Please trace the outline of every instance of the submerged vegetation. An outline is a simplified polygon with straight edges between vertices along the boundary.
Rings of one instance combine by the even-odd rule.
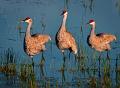
[[[1,63],[0,67],[0,71],[6,74],[11,75],[15,75],[16,73],[16,59],[17,57],[12,48],[8,48],[7,50],[3,51],[3,52],[0,59],[1,60],[0,63],[1,61],[0,65]]]
[[[42,88],[40,87],[47,88],[57,88],[76,87],[80,87],[84,88],[86,87],[93,88],[97,88],[101,86],[103,88],[108,88],[117,87],[119,88],[120,80],[120,66],[119,62],[120,58],[120,54],[117,55],[116,59],[112,59],[101,58],[100,65],[97,64],[99,61],[98,57],[94,57],[95,59],[91,62],[89,62],[90,57],[86,54],[85,50],[81,44],[78,57],[76,59],[78,60],[71,60],[68,56],[63,57],[63,63],[59,69],[55,69],[57,68],[55,67],[51,70],[54,71],[58,76],[59,74],[59,78],[56,78],[55,75],[49,77],[49,75],[46,75],[50,72],[45,72],[45,67],[46,59],[42,54],[39,64],[35,64],[35,69],[32,68],[32,64],[29,62],[24,64],[20,61],[18,61],[22,63],[18,63],[17,60],[19,57],[17,53],[12,49],[14,48],[9,48],[6,50],[2,52],[0,60],[1,60],[0,69],[1,74],[5,74],[6,75],[4,80],[8,81],[12,80],[17,81],[17,85],[14,81],[12,85],[16,85],[21,87],[22,88],[26,87],[33,88]],[[112,65],[111,61],[115,61],[117,63],[114,65]],[[55,62],[54,65],[56,66]],[[91,63],[93,64],[90,64]],[[114,77],[115,76],[117,77]]]

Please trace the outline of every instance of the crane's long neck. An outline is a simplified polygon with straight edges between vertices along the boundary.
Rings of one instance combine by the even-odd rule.
[[[31,36],[30,31],[32,24],[32,22],[28,24],[26,32],[26,36]]]
[[[90,32],[90,36],[95,36],[95,23],[94,26],[93,24]]]
[[[67,15],[64,15],[62,23],[62,27],[65,27],[66,23]]]

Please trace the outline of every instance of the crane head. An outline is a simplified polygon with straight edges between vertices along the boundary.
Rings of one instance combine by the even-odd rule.
[[[90,25],[91,28],[92,26],[92,30],[94,28],[95,30],[96,25],[95,21],[92,19],[88,21],[90,22],[86,23]]]
[[[95,24],[95,22],[92,18],[91,20],[89,20],[88,24],[93,25]]]
[[[26,17],[26,18],[22,20],[22,22],[31,23],[32,21],[33,20],[29,17]]]
[[[61,14],[62,15],[67,15],[68,13],[66,9],[65,8]]]

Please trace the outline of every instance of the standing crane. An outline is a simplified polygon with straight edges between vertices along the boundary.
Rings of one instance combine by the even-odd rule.
[[[104,51],[109,51],[110,49],[111,51],[110,43],[114,40],[116,40],[116,36],[109,34],[103,33],[95,34],[95,30],[96,24],[94,20],[92,19],[91,19],[88,24],[92,25],[91,26],[91,30],[89,35],[87,39],[88,45],[93,48],[97,51],[101,52]],[[108,52],[107,52],[107,56],[109,59]]]
[[[116,40],[116,36],[109,34],[103,33],[95,34],[95,30],[96,24],[94,20],[92,19],[91,19],[88,24],[92,25],[91,26],[91,30],[89,35],[87,39],[88,45],[93,48],[97,51],[99,51],[100,53],[98,60],[99,60],[99,77],[101,77],[100,70],[101,69],[100,66],[101,52],[105,51],[107,51],[107,59],[109,59],[108,51],[111,50],[110,43],[115,40]]]
[[[32,22],[33,22],[31,18],[29,17],[27,17],[23,20],[21,21],[24,22],[28,23],[28,24],[25,35],[24,42],[24,50],[28,56],[30,56],[32,59],[33,69],[34,67],[33,56],[40,53],[41,52],[45,50],[46,50],[45,45],[50,39],[51,41],[51,37],[49,35],[35,34],[31,35],[30,30],[31,30]]]
[[[57,46],[62,52],[64,55],[64,51],[65,49],[69,49],[71,51],[69,52],[73,52],[76,56],[78,50],[77,49],[77,45],[75,40],[71,33],[67,31],[66,26],[66,21],[68,13],[66,10],[64,10],[61,15],[63,15],[63,18],[62,23],[56,35],[56,42]]]

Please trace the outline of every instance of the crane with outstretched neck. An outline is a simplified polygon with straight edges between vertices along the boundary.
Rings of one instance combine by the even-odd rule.
[[[24,51],[25,51],[27,55],[31,57],[33,63],[33,67],[34,67],[33,56],[40,53],[41,52],[45,50],[46,50],[45,45],[50,39],[51,41],[51,37],[48,35],[39,34],[35,34],[31,35],[30,30],[31,30],[32,22],[33,22],[31,18],[29,17],[27,17],[23,20],[21,21],[24,22],[28,23],[28,25],[26,31],[24,41]]]
[[[72,52],[76,55],[78,51],[77,46],[75,39],[70,32],[67,31],[66,25],[66,21],[68,13],[66,10],[64,10],[61,15],[63,15],[63,17],[62,24],[61,24],[59,29],[56,35],[56,43],[58,47],[62,52],[64,55],[64,50],[67,49],[71,51],[69,52]]]

